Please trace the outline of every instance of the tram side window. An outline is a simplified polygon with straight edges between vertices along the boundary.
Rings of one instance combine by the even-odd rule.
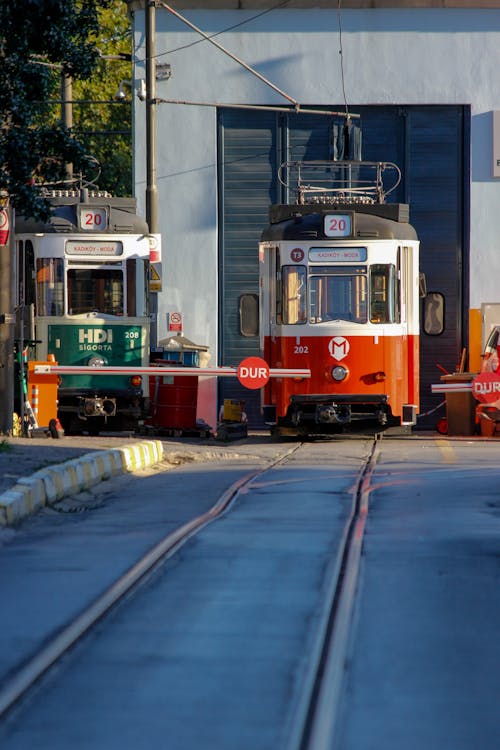
[[[123,271],[119,268],[76,268],[68,270],[68,309],[70,314],[81,314],[95,311],[104,314],[123,316],[124,310]]]
[[[17,301],[20,306],[28,306],[35,303],[35,271],[34,250],[32,242],[29,240],[24,241],[20,241],[18,245],[18,294]]]
[[[282,291],[282,319],[284,324],[296,324],[305,323],[307,319],[306,290],[306,270],[305,266],[298,266],[283,266],[281,283]]]
[[[126,263],[127,283],[127,316],[133,317],[137,315],[137,295],[136,260],[134,259],[127,259]],[[141,290],[139,288],[139,294],[141,294]]]
[[[144,259],[127,259],[126,263],[127,285],[127,315],[131,317],[149,316],[149,261]]]
[[[61,316],[64,312],[63,264],[62,258],[41,258],[36,260],[37,311],[38,316]]]
[[[282,310],[282,288],[282,277],[279,248],[276,248],[275,266],[276,274],[276,279],[275,288],[276,322],[281,325],[283,321]]]
[[[370,321],[373,323],[391,323],[400,322],[399,287],[395,266],[392,264],[372,265],[370,269]]]

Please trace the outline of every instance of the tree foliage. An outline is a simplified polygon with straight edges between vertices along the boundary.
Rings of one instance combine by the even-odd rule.
[[[82,137],[82,132],[91,126],[93,130],[127,129],[127,113],[123,108],[119,115],[109,115],[117,108],[100,105],[98,110],[80,110],[74,105],[74,127],[68,130],[61,121],[60,92],[61,74],[73,79],[73,98],[86,97],[93,99],[99,86],[99,100],[104,100],[109,91],[104,84],[111,61],[103,59],[102,55],[119,53],[131,41],[126,32],[128,22],[125,4],[120,0],[2,0],[0,4],[0,189],[8,193],[12,203],[20,213],[38,218],[48,218],[49,206],[40,195],[39,184],[60,183],[66,179],[66,164],[71,163],[75,174],[86,180],[97,178],[96,160],[100,156],[89,152],[95,145],[90,136]],[[118,78],[126,71],[130,75],[130,63],[118,63],[113,75]],[[116,80],[112,80],[109,90],[116,91]],[[106,149],[111,141],[104,138]]]
[[[73,95],[77,103],[73,106],[73,118],[74,132],[85,145],[86,150],[96,158],[99,164],[98,186],[118,196],[132,194],[132,155],[131,126],[132,112],[130,87],[125,87],[127,98],[117,103],[114,98],[122,81],[130,82],[132,75],[132,58],[131,23],[124,0],[110,0],[109,7],[100,11],[99,33],[96,40],[100,55],[91,78],[74,82]],[[89,102],[105,102],[98,104]]]

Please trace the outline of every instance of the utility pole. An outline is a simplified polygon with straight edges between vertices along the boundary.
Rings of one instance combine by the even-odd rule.
[[[146,53],[146,196],[146,220],[151,234],[158,233],[158,196],[156,180],[156,54],[156,20],[155,16],[156,0],[147,0],[146,4],[145,31]],[[152,316],[151,335],[151,348],[156,347],[158,331],[157,315],[158,309],[157,293],[153,292],[150,299]]]
[[[73,105],[72,101],[73,97],[72,90],[72,78],[61,72],[61,123],[65,128],[70,129],[73,127]],[[71,180],[73,176],[73,165],[70,163],[66,163],[66,176],[68,180]]]
[[[155,16],[156,0],[148,0],[146,7],[146,157],[147,161],[146,166],[146,217],[151,233],[158,233],[158,199],[156,179],[156,70],[155,49],[156,25]]]
[[[2,206],[0,201],[0,278],[2,282],[0,286],[0,434],[7,435],[12,435],[14,402],[14,341],[15,327],[14,300],[14,282],[13,253],[14,244],[13,211],[8,205]]]

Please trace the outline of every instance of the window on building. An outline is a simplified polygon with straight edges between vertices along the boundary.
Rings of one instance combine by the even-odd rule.
[[[250,293],[239,296],[239,309],[240,331],[241,335],[248,337],[257,336],[259,333],[259,298],[257,294]]]
[[[423,329],[426,334],[435,336],[441,334],[444,330],[445,312],[444,297],[441,293],[435,292],[430,292],[425,295],[424,302]]]

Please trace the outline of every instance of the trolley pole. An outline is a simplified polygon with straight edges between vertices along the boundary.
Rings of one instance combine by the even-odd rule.
[[[13,210],[8,206],[0,207],[0,434],[12,436],[13,424],[14,396],[14,341],[15,327],[14,300],[14,284],[13,251],[14,247]]]
[[[155,54],[156,20],[155,16],[156,0],[147,0],[146,4],[145,31],[146,53],[146,219],[150,233],[154,234],[158,232],[158,196],[156,178],[156,61]],[[153,292],[150,297],[150,307],[152,315],[151,334],[151,347],[156,347],[158,334],[157,327],[157,318],[158,306],[157,293]]]

